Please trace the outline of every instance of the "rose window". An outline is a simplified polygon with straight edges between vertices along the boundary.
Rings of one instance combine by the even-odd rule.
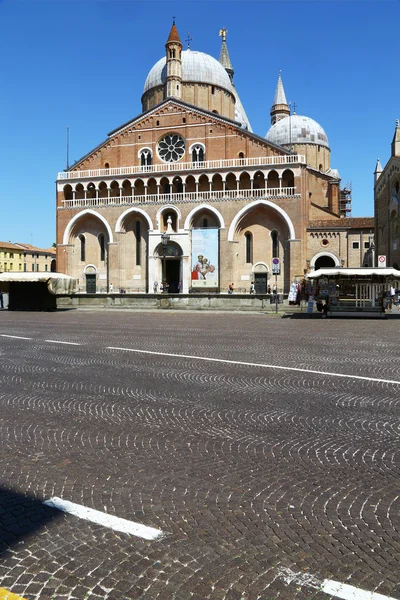
[[[166,135],[159,143],[158,147],[158,151],[160,158],[166,162],[175,162],[179,160],[183,157],[185,150],[185,142],[183,138],[176,134],[171,135]]]

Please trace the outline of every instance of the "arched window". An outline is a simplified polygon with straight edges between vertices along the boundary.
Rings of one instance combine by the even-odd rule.
[[[100,261],[104,262],[105,260],[105,236],[102,234],[100,234],[98,238],[99,242],[100,250]]]
[[[104,165],[104,168],[108,170],[110,167],[108,162],[107,161]]]
[[[253,261],[253,237],[251,233],[246,231],[245,235],[246,241],[246,263],[252,263]]]
[[[146,148],[147,149],[142,149],[140,152],[140,156],[141,166],[148,166],[152,165],[152,154],[150,150]]]
[[[86,242],[84,234],[79,236],[80,244],[80,260],[83,262],[85,262],[86,258]]]
[[[136,247],[136,265],[140,265],[141,263],[141,226],[140,221],[136,221],[135,229]]]
[[[271,232],[272,246],[272,258],[279,257],[279,248],[278,237],[278,233],[277,231],[273,231]]]
[[[195,145],[192,149],[192,162],[195,163],[200,162],[204,162],[204,147],[201,145]]]

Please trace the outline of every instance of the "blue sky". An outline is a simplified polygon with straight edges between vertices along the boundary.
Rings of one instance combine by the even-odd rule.
[[[220,47],[219,28],[228,28],[228,47],[235,74],[234,80],[254,132],[264,136],[270,125],[269,114],[278,74],[281,69],[287,100],[296,102],[297,113],[311,117],[320,123],[327,133],[331,149],[331,166],[338,169],[344,183],[353,182],[353,216],[373,216],[373,173],[377,157],[385,164],[389,158],[396,117],[400,118],[400,79],[398,75],[398,28],[400,4],[397,0],[308,0],[165,1],[99,0],[0,0],[0,20],[3,28],[0,43],[0,66],[3,86],[0,117],[0,160],[2,180],[1,193],[0,240],[20,241],[46,248],[55,241],[55,178],[66,166],[66,126],[70,127],[70,163],[78,159],[106,138],[107,133],[141,113],[141,96],[148,71],[165,52],[164,47],[174,15],[182,41],[191,32],[191,48],[219,57]]]

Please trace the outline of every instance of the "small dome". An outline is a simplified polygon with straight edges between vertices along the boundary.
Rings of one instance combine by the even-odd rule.
[[[293,144],[317,144],[329,148],[329,144],[327,136],[323,128],[314,120],[305,116],[293,115],[290,117],[286,117],[279,120],[270,128],[265,137],[267,141],[283,146]]]
[[[209,84],[218,86],[232,93],[233,93],[232,85],[229,76],[224,68],[219,61],[207,54],[189,49],[182,52],[182,82],[196,82]],[[166,80],[166,58],[162,57],[151,69],[146,79],[144,87],[144,93],[151,89],[165,84]]]

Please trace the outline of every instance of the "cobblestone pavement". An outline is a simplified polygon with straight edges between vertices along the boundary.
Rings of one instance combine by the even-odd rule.
[[[0,586],[31,600],[135,599],[148,600],[327,600],[330,596],[320,590],[285,580],[282,571],[301,573],[345,583],[400,600],[400,321],[291,319],[260,315],[80,312],[0,313],[0,416],[1,450],[0,475]],[[150,541],[120,533],[44,506],[41,502],[54,496],[164,531],[165,537]],[[295,368],[299,371],[247,364],[200,360],[196,356]],[[133,353],[108,347],[148,350],[157,354]]]

